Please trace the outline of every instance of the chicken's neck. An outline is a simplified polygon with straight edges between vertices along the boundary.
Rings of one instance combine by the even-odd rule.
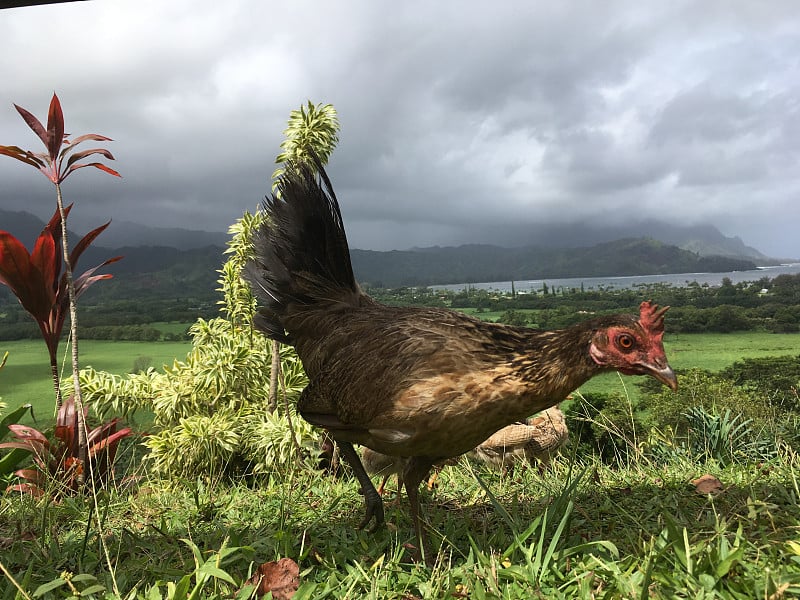
[[[602,370],[591,358],[588,351],[592,335],[592,329],[580,325],[568,329],[551,331],[532,331],[526,338],[526,344],[511,362],[511,366],[522,383],[538,396],[548,399],[554,403],[561,400]]]

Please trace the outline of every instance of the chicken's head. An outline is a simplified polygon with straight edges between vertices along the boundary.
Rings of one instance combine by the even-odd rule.
[[[650,302],[641,302],[639,318],[628,324],[615,324],[595,331],[589,350],[591,358],[601,367],[616,370],[627,375],[650,375],[673,390],[677,390],[677,378],[667,360],[662,341],[664,330],[664,315],[669,307],[660,308]]]

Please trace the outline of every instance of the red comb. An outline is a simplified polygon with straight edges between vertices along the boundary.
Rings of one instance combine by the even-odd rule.
[[[640,314],[639,321],[643,328],[653,333],[663,332],[664,326],[664,315],[670,307],[668,306],[661,308],[649,301],[643,301],[640,306]]]

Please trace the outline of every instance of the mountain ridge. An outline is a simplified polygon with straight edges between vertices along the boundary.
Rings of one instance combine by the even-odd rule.
[[[768,265],[784,260],[765,255],[757,249],[747,245],[737,236],[725,236],[713,225],[707,224],[683,226],[652,220],[645,221],[615,225],[589,225],[582,223],[544,225],[530,230],[526,237],[508,245],[484,244],[478,245],[512,248],[543,247],[562,248],[580,248],[633,237],[651,238],[705,256],[745,257]],[[224,247],[230,237],[229,233],[181,228],[148,226],[128,221],[113,221],[111,228],[95,243],[107,248],[150,246],[174,247],[180,250],[196,249],[212,245]],[[25,243],[32,243],[46,222],[26,211],[11,211],[0,209],[0,228],[11,232]],[[442,246],[431,246],[387,251],[424,251]],[[109,234],[115,239],[113,245],[107,242]],[[462,244],[468,246],[476,244]]]
[[[745,245],[737,238],[727,238],[712,226],[700,228],[664,227],[665,237],[684,242],[688,249],[650,237],[630,237],[590,244],[588,235],[581,238],[583,243],[575,247],[518,246],[510,248],[488,244],[467,244],[460,246],[416,248],[408,250],[379,251],[351,249],[354,270],[359,281],[376,286],[390,287],[567,277],[613,276],[745,270],[778,262]],[[85,253],[78,268],[96,264],[121,253],[126,259],[109,267],[108,272],[119,276],[102,286],[96,286],[98,295],[105,298],[135,296],[145,289],[158,296],[171,297],[188,296],[209,298],[216,294],[218,271],[224,259],[223,250],[229,234],[136,225],[125,234],[115,229],[124,223],[115,223]],[[29,213],[0,210],[0,229],[8,229],[25,243],[31,244],[45,224]],[[124,245],[119,242],[131,240],[153,244]],[[714,248],[715,254],[705,254],[701,248]],[[737,250],[746,254],[733,254]]]

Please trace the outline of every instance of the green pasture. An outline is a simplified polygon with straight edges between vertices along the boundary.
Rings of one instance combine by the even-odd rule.
[[[32,404],[37,419],[51,417],[54,407],[54,396],[46,347],[41,340],[22,340],[10,342],[0,342],[0,357],[5,351],[9,353],[7,364],[0,373],[0,398],[11,408],[27,403]],[[149,364],[157,369],[166,364],[171,364],[176,358],[183,359],[191,347],[191,342],[141,342],[82,340],[79,345],[81,367],[90,367],[121,375],[131,372],[137,357],[149,357]],[[67,366],[61,370],[64,375],[69,373],[71,360],[68,346],[62,344],[62,363]]]
[[[800,355],[800,334],[776,334],[764,332],[742,332],[728,334],[714,333],[692,334],[666,334],[664,340],[664,346],[671,365],[677,371],[698,368],[714,371],[719,371],[737,361],[747,358],[758,358],[767,356]],[[616,373],[610,373],[593,379],[580,388],[582,393],[607,393],[615,391],[626,392],[636,397],[636,387],[630,384],[637,379],[623,376]]]
[[[756,332],[745,332],[732,334],[668,334],[665,338],[665,347],[674,369],[682,370],[696,367],[716,371],[744,358],[800,354],[800,334],[776,334]],[[0,356],[5,351],[9,352],[8,363],[0,374],[0,397],[11,407],[31,402],[38,417],[49,415],[53,407],[53,395],[45,346],[38,339],[0,343]],[[178,359],[183,359],[191,347],[191,342],[134,342],[85,340],[80,343],[81,365],[122,375],[130,372],[137,358],[148,357],[150,365],[157,369]],[[580,389],[581,393],[593,393],[618,391],[636,396],[635,379],[613,373],[595,378]],[[184,332],[188,324],[162,324],[174,332]]]

